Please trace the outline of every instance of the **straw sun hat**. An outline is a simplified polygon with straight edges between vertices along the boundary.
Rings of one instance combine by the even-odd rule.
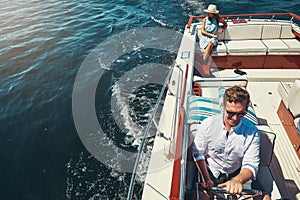
[[[213,4],[210,4],[207,9],[204,10],[204,12],[211,13],[215,13],[215,14],[219,13],[219,10],[217,10],[217,6]]]

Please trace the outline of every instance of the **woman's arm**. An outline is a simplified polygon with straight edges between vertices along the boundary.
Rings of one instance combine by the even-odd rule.
[[[219,23],[220,21],[223,25],[222,29],[219,30],[220,35],[222,33],[223,33],[227,26],[227,22],[224,20],[225,19],[220,17],[219,19]]]

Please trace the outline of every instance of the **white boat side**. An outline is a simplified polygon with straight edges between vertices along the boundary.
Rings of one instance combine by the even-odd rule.
[[[295,129],[294,123],[287,126],[278,113],[283,109],[297,122],[298,115],[293,115],[293,109],[300,113],[300,106],[290,105],[300,101],[300,87],[297,88],[295,82],[300,79],[300,17],[291,13],[244,15],[232,15],[225,18],[228,22],[228,30],[220,38],[221,47],[213,52],[212,72],[213,78],[201,77],[201,62],[196,62],[202,54],[197,41],[198,31],[201,26],[201,22],[192,23],[192,19],[202,19],[204,16],[191,18],[186,26],[168,87],[152,151],[144,184],[142,199],[186,199],[186,176],[188,172],[187,165],[187,151],[190,134],[189,126],[187,122],[188,108],[187,96],[193,94],[193,81],[199,82],[202,96],[216,98],[218,85],[217,81],[212,85],[210,81],[219,80],[220,85],[235,84],[238,79],[246,80],[247,88],[251,96],[251,100],[259,122],[257,126],[261,132],[270,132],[276,135],[274,150],[271,162],[261,168],[260,174],[262,182],[270,180],[265,187],[272,189],[272,199],[300,199],[300,145],[300,135],[293,135],[293,141],[288,128]],[[234,72],[236,68],[240,68],[247,74],[242,76]],[[242,27],[240,35],[230,35],[238,29]],[[274,19],[278,16],[291,17],[288,19]],[[259,33],[248,33],[249,30],[259,30]],[[293,85],[294,94],[288,93]],[[257,43],[262,44],[261,48],[257,48]],[[291,87],[287,89],[283,88],[287,85]],[[276,46],[279,42],[284,45]],[[228,79],[233,79],[229,84]],[[295,24],[294,19],[298,20]]]

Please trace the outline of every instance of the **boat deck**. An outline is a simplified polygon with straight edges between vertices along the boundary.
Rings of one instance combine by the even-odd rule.
[[[293,73],[290,71],[287,73],[281,70],[268,70],[268,74],[264,73],[264,70],[254,69],[245,70],[248,75],[248,81],[247,89],[251,96],[251,100],[258,118],[269,125],[276,135],[276,139],[272,161],[270,166],[272,174],[274,178],[282,199],[300,199],[300,172],[299,170],[300,162],[291,142],[277,114],[278,109],[282,99],[278,91],[279,80],[291,81],[295,78],[299,78],[299,70],[297,70]],[[238,76],[231,70],[225,70],[217,72],[217,76],[223,77]],[[286,73],[286,76],[283,74]]]
[[[168,91],[164,103],[157,129],[157,134],[153,147],[144,184],[142,199],[186,199],[188,192],[193,192],[192,188],[194,173],[198,173],[193,165],[188,165],[188,162],[193,162],[187,158],[188,141],[191,129],[186,121],[188,104],[187,96],[193,93],[193,75],[198,75],[194,80],[204,83],[198,87],[202,96],[218,98],[219,92],[219,82],[228,83],[236,85],[247,86],[255,112],[259,120],[259,131],[265,132],[271,132],[274,139],[274,132],[276,136],[272,160],[266,158],[267,163],[260,166],[260,180],[265,183],[268,192],[272,191],[272,199],[300,199],[300,161],[295,149],[290,136],[286,131],[286,124],[283,125],[284,114],[277,116],[278,109],[283,107],[282,91],[278,92],[278,86],[283,82],[292,83],[296,80],[300,80],[300,59],[299,54],[300,42],[300,17],[290,13],[275,14],[280,19],[274,20],[275,15],[271,14],[257,15],[245,15],[239,16],[235,15],[227,16],[229,22],[224,34],[220,38],[220,42],[217,51],[213,52],[213,60],[209,64],[215,77],[204,80],[199,75],[208,76],[207,65],[203,65],[202,54],[197,38],[200,23],[193,24],[193,19],[201,19],[205,16],[192,16],[185,29],[172,74],[168,86]],[[267,139],[267,143],[262,143],[263,154],[270,155],[273,141]],[[246,72],[246,77],[235,74],[233,68],[239,68]],[[298,113],[299,108],[293,95],[289,95],[290,99],[294,100],[292,105],[296,107]],[[296,140],[300,145],[299,136],[293,131]],[[243,21],[245,17],[249,18],[248,22]],[[257,20],[253,20],[254,17],[262,17]],[[290,112],[285,108],[285,114]],[[281,15],[288,18],[281,19]],[[237,78],[232,81],[232,76]],[[217,85],[211,85],[218,81]],[[228,79],[217,79],[227,77]],[[269,130],[264,131],[264,127]],[[264,19],[268,16],[269,20]],[[260,44],[260,48],[256,47]]]
[[[276,183],[281,194],[283,198],[291,199],[295,199],[295,194],[299,194],[298,195],[300,199],[300,172],[296,170],[300,164],[299,160],[288,137],[278,116],[277,113],[278,108],[281,101],[281,98],[277,90],[279,82],[250,82],[247,88],[249,90],[253,104],[255,104],[255,111],[258,117],[266,120],[271,129],[273,130],[276,135],[276,140],[275,144],[274,153],[270,167]]]

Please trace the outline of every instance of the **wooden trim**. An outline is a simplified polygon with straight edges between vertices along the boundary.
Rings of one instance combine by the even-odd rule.
[[[176,145],[174,163],[173,168],[172,181],[170,195],[170,200],[179,200],[180,192],[180,185],[181,167],[181,156],[182,144],[183,126],[184,110],[181,106],[180,111],[180,113],[179,120],[177,138],[176,141]]]
[[[292,115],[283,102],[282,100],[277,111],[278,117],[279,117],[286,132],[290,140],[297,155],[300,160],[300,137],[298,134],[297,129],[294,123],[294,119]]]
[[[292,30],[293,34],[298,38],[300,38],[300,33],[299,33],[294,30]]]
[[[187,28],[190,28],[192,23],[193,23],[194,18],[195,19],[199,19],[207,17],[205,16],[191,16],[188,21]]]
[[[232,69],[236,68],[247,69],[300,69],[300,56],[298,55],[229,55],[225,56],[225,60],[223,56],[214,56],[213,54],[213,62],[217,63],[216,66],[221,69]]]

